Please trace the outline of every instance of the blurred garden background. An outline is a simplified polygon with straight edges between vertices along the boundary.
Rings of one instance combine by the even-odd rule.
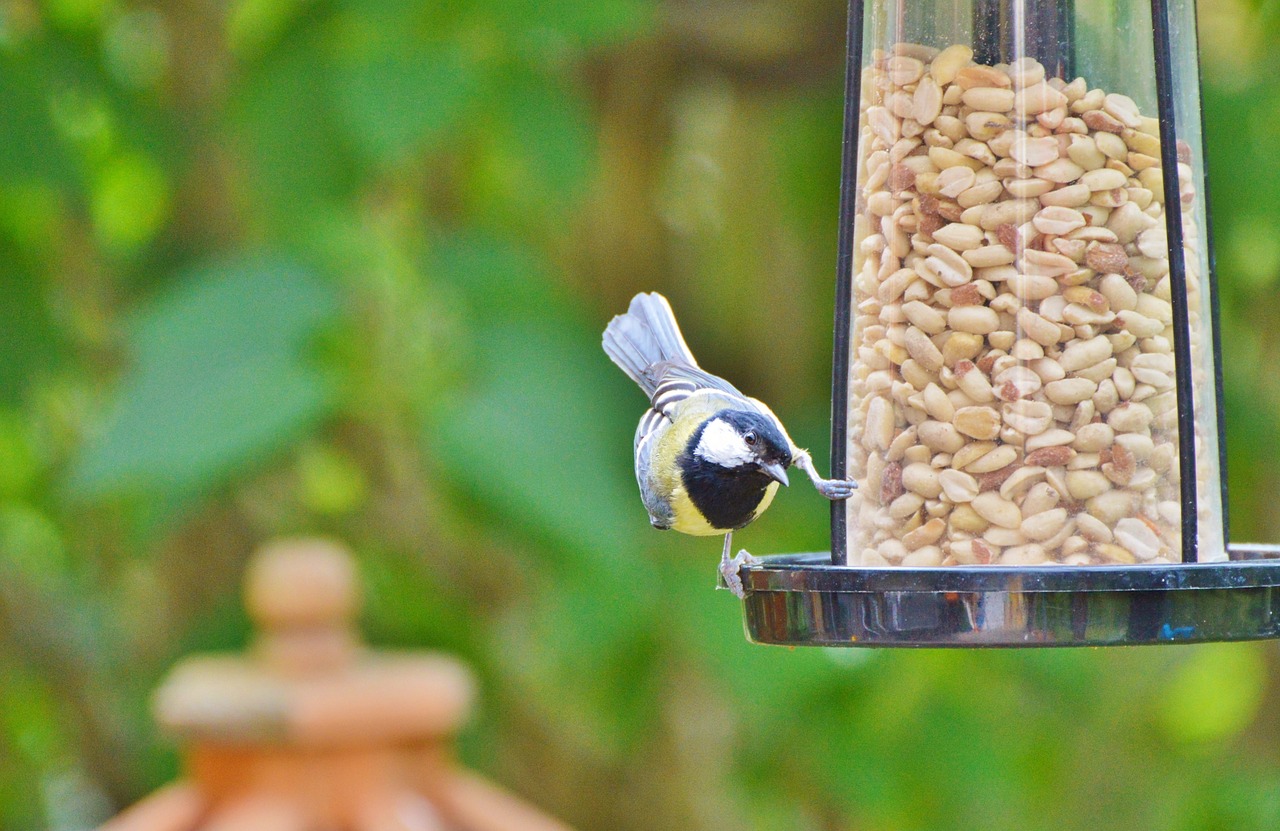
[[[825,469],[845,8],[834,0],[169,0],[0,0],[0,829],[87,829],[178,773],[176,750],[152,725],[147,697],[170,665],[192,651],[241,649],[249,633],[237,590],[245,558],[277,534],[326,533],[352,544],[369,591],[362,625],[375,645],[452,650],[480,672],[484,703],[462,742],[465,761],[585,831],[777,829],[1275,829],[1280,823],[1280,654],[1274,644],[1024,653],[792,651],[746,645],[737,602],[712,588],[720,542],[652,532],[634,489],[629,443],[643,400],[598,348],[601,327],[639,289],[667,292],[702,363],[770,402]],[[1280,542],[1280,233],[1280,2],[1217,0],[1201,3],[1212,202],[1223,310],[1233,538]],[[798,486],[738,540],[756,554],[826,548],[828,505]]]

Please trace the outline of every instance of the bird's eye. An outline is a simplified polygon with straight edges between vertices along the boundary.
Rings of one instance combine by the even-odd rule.
[[[749,446],[754,446],[757,442],[757,437],[755,433],[748,431],[743,437],[745,443]]]

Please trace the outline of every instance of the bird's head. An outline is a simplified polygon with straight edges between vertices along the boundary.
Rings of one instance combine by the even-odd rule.
[[[792,461],[789,443],[772,418],[757,412],[725,409],[715,414],[703,424],[692,448],[692,455],[703,462],[736,472],[760,472],[785,486],[789,484],[786,472]]]

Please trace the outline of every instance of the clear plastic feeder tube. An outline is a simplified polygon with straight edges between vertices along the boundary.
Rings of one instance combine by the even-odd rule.
[[[835,562],[864,567],[916,566],[1161,564],[1226,559],[1214,325],[1193,1],[1187,0],[868,0],[852,7],[841,279],[837,339],[836,457],[861,488],[834,518]]]

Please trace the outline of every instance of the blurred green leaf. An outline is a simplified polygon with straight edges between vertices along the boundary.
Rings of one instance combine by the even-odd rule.
[[[24,264],[12,247],[0,240],[0,322],[0,401],[0,405],[15,405],[21,401],[32,384],[57,365],[61,357],[63,339],[51,316],[44,294],[44,285],[42,280],[19,269]]]
[[[226,22],[227,39],[232,51],[241,56],[253,55],[280,36],[305,8],[315,0],[233,0]]]
[[[104,56],[113,76],[124,86],[140,88],[153,87],[163,78],[170,65],[170,42],[163,15],[151,10],[130,10],[116,16],[108,28],[104,40]]]
[[[60,529],[51,518],[28,504],[7,501],[0,503],[0,553],[9,567],[42,590],[50,592],[58,587],[68,569],[68,562]]]
[[[634,546],[618,540],[620,528],[649,527],[632,488],[630,433],[619,435],[612,426],[638,420],[640,395],[628,396],[626,382],[598,347],[600,334],[571,313],[563,296],[534,287],[528,279],[541,271],[533,258],[516,248],[478,236],[448,246],[432,268],[466,293],[475,326],[469,380],[430,417],[424,443],[455,481],[537,534],[548,534],[572,550],[611,561],[610,551],[634,551]]]
[[[559,569],[554,580],[555,591],[543,592],[532,609],[521,610],[518,619],[501,621],[495,629],[491,650],[505,675],[519,680],[530,708],[586,753],[606,757],[631,754],[655,717],[663,639],[668,635],[661,620],[654,615],[652,587],[610,579],[600,571],[579,568],[576,578]],[[576,682],[566,685],[563,679],[574,677]],[[589,673],[581,673],[581,667],[592,667]]]
[[[531,187],[552,201],[567,200],[580,192],[595,161],[596,139],[592,129],[592,117],[586,105],[585,96],[564,82],[530,73],[512,78],[507,85],[507,128],[514,143],[510,149],[518,151]]]
[[[474,610],[466,605],[458,593],[458,588],[426,568],[418,557],[379,550],[377,556],[361,558],[360,566],[365,592],[364,628],[371,643],[386,646],[407,646],[426,643],[437,649],[450,651],[479,662],[488,656],[479,655],[480,632],[476,626]],[[423,602],[423,597],[430,597],[430,602]]]
[[[628,437],[610,429],[622,419],[617,411],[626,399],[583,393],[611,387],[607,359],[578,348],[573,339],[595,334],[522,320],[488,331],[474,379],[442,406],[425,439],[452,479],[527,528],[550,535],[572,550],[608,561],[618,549],[620,529],[636,528],[643,512],[635,503]]]
[[[27,55],[19,57],[0,53],[0,137],[0,179],[7,181],[19,180],[63,178],[70,173],[69,160],[51,118],[48,82],[51,68]]]
[[[1241,282],[1255,290],[1267,290],[1280,279],[1280,242],[1270,235],[1258,235],[1255,230],[1268,222],[1264,215],[1242,216],[1238,222],[1232,224],[1231,231],[1223,241],[1222,252],[1227,256],[1219,257],[1220,261],[1229,258],[1233,272],[1243,278]]]
[[[341,59],[335,64],[333,81],[335,105],[348,138],[360,152],[373,161],[388,165],[400,161],[411,152],[424,149],[440,139],[461,114],[475,86],[475,70],[455,49],[437,44],[412,44],[389,51],[378,51]]]
[[[62,218],[62,200],[59,191],[50,183],[39,180],[25,180],[16,178],[0,184],[0,228],[11,236],[15,244],[27,251],[47,254],[48,239],[57,231],[57,224]]]
[[[169,213],[169,186],[163,170],[152,160],[140,154],[126,154],[110,161],[101,172],[95,189],[92,208],[97,232],[108,246],[130,249],[150,240],[159,230]]]
[[[486,213],[521,227],[534,218],[541,217],[546,221],[562,222],[559,212],[573,209],[585,187],[596,162],[596,139],[591,130],[591,116],[582,95],[568,82],[536,72],[512,69],[491,101],[491,109],[483,123],[488,151],[478,162],[475,185],[477,205]]]
[[[1258,647],[1250,644],[1198,646],[1188,652],[1172,679],[1161,703],[1160,714],[1161,720],[1170,737],[1177,741],[1190,743],[1222,741],[1240,734],[1254,719],[1262,700],[1267,679],[1267,668]]]
[[[44,4],[52,20],[62,26],[72,30],[96,28],[107,15],[114,4],[113,0],[47,0]]]
[[[321,444],[310,444],[302,450],[298,460],[298,470],[302,500],[309,508],[319,514],[330,515],[347,513],[359,507],[366,498],[369,486],[363,470],[345,454]]]
[[[476,232],[455,231],[436,239],[426,270],[440,283],[460,292],[471,324],[466,330],[482,337],[486,322],[514,320],[526,315],[530,310],[548,307],[563,309],[570,301],[556,290],[553,277],[546,265],[533,252],[502,237]]]
[[[54,700],[37,676],[12,664],[0,664],[0,723],[5,733],[13,739],[18,751],[32,761],[47,762],[54,761],[62,752],[65,739],[61,719]]]
[[[337,299],[332,289],[306,270],[287,260],[258,258],[210,266],[190,274],[176,289],[149,302],[128,326],[132,365],[121,381],[102,432],[89,442],[70,473],[69,484],[81,496],[97,496],[132,489],[183,490],[208,486],[241,466],[263,459],[297,437],[327,412],[330,400],[329,384],[305,353],[320,328],[334,319]]]
[[[0,408],[0,498],[12,498],[21,494],[31,486],[39,472],[40,464],[31,429],[15,410]]]
[[[351,158],[338,140],[344,128],[333,112],[327,79],[317,54],[320,49],[321,34],[311,25],[263,58],[246,75],[234,98],[233,119],[249,169],[256,208],[286,226],[310,212],[298,210],[304,206],[309,208],[351,192],[356,181]]]
[[[535,35],[539,33],[554,34],[580,46],[599,46],[638,34],[651,24],[656,15],[656,4],[650,0],[596,0],[592,2],[578,2],[574,0],[506,0],[492,7],[506,26],[518,27]]]

